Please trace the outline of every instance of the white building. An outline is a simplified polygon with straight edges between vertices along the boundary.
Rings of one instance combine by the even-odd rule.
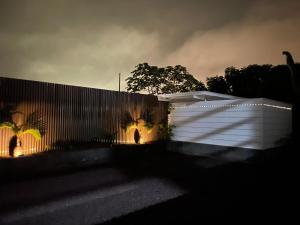
[[[172,139],[173,141],[185,143],[184,146],[176,142],[177,150],[189,154],[205,155],[225,150],[248,149],[261,150],[273,148],[284,144],[286,139],[291,135],[292,129],[292,109],[290,104],[263,98],[241,98],[233,96],[204,91],[160,95],[158,100],[165,101],[169,101],[173,106],[169,119],[170,124],[174,126]],[[202,144],[200,145],[190,145],[192,144]]]

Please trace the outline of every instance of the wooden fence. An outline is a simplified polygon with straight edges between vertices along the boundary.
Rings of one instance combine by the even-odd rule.
[[[163,102],[159,102],[156,96],[137,94],[65,85],[0,77],[0,121],[5,122],[9,109],[14,122],[19,126],[29,120],[36,120],[43,127],[44,133],[41,140],[37,141],[32,135],[26,134],[21,137],[22,146],[25,155],[31,154],[54,149],[58,150],[63,148],[60,143],[75,141],[75,142],[96,140],[101,142],[111,138],[115,144],[131,143],[135,143],[134,136],[134,129],[125,132],[121,125],[121,119],[127,112],[135,119],[140,118],[141,114],[147,110],[152,112],[154,119],[155,125],[150,133],[140,125],[139,128],[142,142],[150,142],[159,139],[159,132],[158,123],[166,122],[167,114],[167,104]],[[9,156],[12,137],[14,136],[12,129],[6,128],[0,128],[0,157],[4,157]]]

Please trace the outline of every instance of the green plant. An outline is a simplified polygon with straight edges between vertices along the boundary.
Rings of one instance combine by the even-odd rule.
[[[0,124],[0,128],[10,128],[13,132],[15,136],[19,138],[20,137],[26,134],[31,134],[36,140],[40,140],[41,138],[41,134],[39,129],[33,128],[26,128],[24,125],[18,126],[14,123],[8,122],[4,122]]]
[[[140,118],[140,119],[144,121],[144,125],[143,126],[147,129],[148,133],[151,133],[154,126],[154,119],[153,112],[149,109],[148,108],[142,112]]]
[[[45,124],[37,112],[32,113],[27,116],[25,121],[21,124],[18,124],[12,120],[12,115],[17,114],[24,114],[19,112],[13,111],[3,113],[5,110],[2,109],[1,112],[3,112],[0,114],[5,115],[6,113],[6,117],[4,117],[0,118],[0,129],[3,128],[7,128],[11,129],[14,134],[14,137],[16,137],[16,148],[18,148],[19,153],[17,154],[20,154],[21,148],[21,144],[20,137],[26,134],[28,134],[32,135],[35,139],[39,141],[44,133],[45,133]],[[3,121],[3,119],[7,119],[9,121]],[[15,148],[14,153],[16,150]]]
[[[171,103],[169,101],[168,106],[168,114],[169,114],[173,111],[175,110],[175,106]]]
[[[133,119],[133,118],[129,112],[127,111],[126,111],[121,118],[121,128],[125,130],[126,132],[127,133],[130,129],[135,128],[137,128],[137,125],[138,121]]]
[[[170,140],[173,135],[173,128],[175,128],[175,126],[173,125],[169,125],[166,123],[160,123],[159,126],[159,139],[163,141],[165,141]]]

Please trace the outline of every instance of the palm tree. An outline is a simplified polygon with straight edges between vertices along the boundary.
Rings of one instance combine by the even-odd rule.
[[[21,141],[20,139],[23,135],[28,134],[32,135],[37,141],[41,140],[41,138],[45,131],[45,124],[42,120],[41,118],[36,111],[32,113],[27,116],[25,122],[21,124],[18,124],[12,120],[12,114],[23,113],[15,111],[6,112],[4,111],[11,108],[6,108],[1,110],[1,114],[6,116],[7,121],[3,121],[4,117],[0,118],[0,129],[3,128],[7,128],[11,129],[14,134],[14,138],[16,138],[16,145],[13,151],[13,156],[16,157],[23,155],[23,151],[21,145]]]
[[[139,118],[135,119],[134,118],[131,114],[130,112],[126,111],[121,118],[121,128],[125,130],[128,134],[131,129],[135,129],[134,135],[134,139],[136,143],[143,142],[142,139],[143,139],[141,135],[141,127],[144,127],[147,131],[148,134],[151,133],[154,126],[154,117],[153,112],[149,109],[147,108],[146,110],[142,111]]]

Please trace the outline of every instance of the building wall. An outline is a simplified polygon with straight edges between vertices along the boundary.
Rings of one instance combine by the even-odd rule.
[[[0,78],[0,111],[7,105],[16,105],[16,111],[22,112],[14,115],[15,122],[23,123],[31,113],[36,112],[41,118],[46,127],[46,131],[41,141],[36,141],[32,136],[27,134],[22,137],[22,145],[26,155],[48,150],[57,149],[61,149],[60,143],[71,141],[90,141],[95,138],[98,139],[105,139],[107,135],[116,134],[114,143],[134,143],[134,129],[127,132],[121,128],[121,119],[125,112],[129,112],[134,119],[140,118],[142,111],[148,109],[153,112],[155,124],[165,119],[167,114],[167,103],[158,101],[157,97],[148,95],[134,94],[130,93],[88,88],[57,84],[24,80],[5,78]],[[8,156],[9,152],[9,144],[14,132],[7,128],[2,128],[0,131],[0,157]],[[158,125],[150,132],[146,131],[143,126],[139,126],[140,131],[144,142],[154,141],[158,139]]]
[[[268,99],[264,99],[263,102],[265,106],[263,108],[263,148],[266,149],[275,147],[284,144],[288,141],[288,137],[291,137],[292,129],[292,111],[285,108],[291,108],[291,105]],[[280,106],[278,107],[271,107],[273,106]]]
[[[169,119],[171,124],[175,126],[173,130],[174,135],[171,140],[178,141],[225,146],[254,149],[266,149],[280,144],[280,139],[288,136],[291,132],[291,114],[290,105],[275,101],[260,98],[258,99],[240,99],[232,100],[202,101],[194,103],[186,103],[174,104],[175,108],[171,113]],[[278,106],[283,108],[278,108]]]

